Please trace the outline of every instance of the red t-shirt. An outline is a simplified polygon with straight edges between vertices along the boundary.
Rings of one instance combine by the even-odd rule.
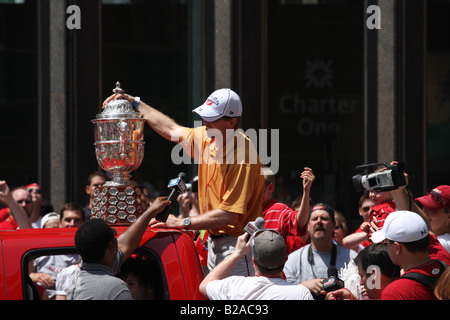
[[[9,208],[5,207],[5,208],[0,209],[0,230],[15,230],[18,228],[18,224],[16,222],[10,214],[9,212]]]
[[[300,237],[306,234],[307,227],[305,223],[305,226],[299,230],[297,223],[297,213],[299,212],[293,210],[286,205],[277,201],[276,199],[273,199],[263,206],[263,213],[265,221],[265,228],[278,230],[285,240],[288,254],[302,247],[307,244]]]
[[[364,248],[368,246],[372,243],[371,240],[367,240],[363,242],[360,245],[364,247]],[[363,232],[361,228],[361,226],[354,232],[357,233],[361,233]]]
[[[387,286],[383,291],[381,297],[382,300],[435,300],[436,298],[431,288],[411,279],[403,279],[399,279],[394,281]],[[437,260],[443,261],[450,266],[450,255],[446,249],[442,246],[436,236],[430,233],[430,241],[428,249],[428,252],[432,261],[422,266],[419,266],[409,270],[405,274],[413,272],[417,272],[434,277],[438,277],[442,272],[440,263]]]
[[[370,222],[374,220],[375,217],[377,221],[377,225],[380,229],[383,227],[385,220],[390,213],[395,211],[396,210],[396,206],[394,202],[392,201],[387,201],[373,207],[370,214],[369,219]]]
[[[7,207],[5,207],[0,209],[0,222],[2,222],[6,220],[9,216],[9,208]]]
[[[440,260],[444,262],[448,265],[450,266],[450,254],[441,244],[437,238],[434,234],[429,234],[430,240],[429,246],[428,247],[428,251],[430,258],[436,260]]]
[[[381,295],[381,300],[436,300],[433,289],[414,280],[405,278],[400,278],[392,282],[384,289]],[[424,265],[413,268],[404,273],[404,275],[415,272],[434,277],[438,277],[443,271],[439,261],[433,260]]]

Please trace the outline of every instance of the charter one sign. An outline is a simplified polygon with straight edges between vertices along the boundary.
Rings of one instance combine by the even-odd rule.
[[[345,115],[352,116],[357,110],[360,104],[359,100],[351,96],[338,97],[333,92],[334,68],[333,70],[334,60],[305,60],[305,90],[302,94],[296,93],[288,93],[280,97],[278,107],[282,114],[286,115],[291,119],[298,119],[296,129],[300,136],[306,137],[327,135],[333,133],[338,133],[340,125],[337,121],[331,121],[325,120],[325,116],[337,120],[339,115]],[[310,97],[311,90],[320,89],[321,94],[319,96],[316,90],[314,97]]]

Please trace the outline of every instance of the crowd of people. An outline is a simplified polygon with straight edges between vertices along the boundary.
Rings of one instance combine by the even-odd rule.
[[[260,271],[252,281],[244,277],[231,277],[224,272],[225,266],[206,277],[201,286],[202,292],[211,299],[271,299],[386,300],[417,300],[450,299],[449,274],[450,251],[448,249],[450,230],[450,186],[439,186],[423,197],[416,198],[414,203],[410,202],[410,195],[404,186],[395,191],[379,192],[372,190],[362,195],[359,204],[359,211],[363,221],[361,225],[354,233],[342,232],[345,228],[345,219],[338,221],[338,212],[326,204],[320,203],[313,205],[309,212],[306,225],[298,224],[291,235],[282,234],[281,230],[287,230],[286,222],[290,217],[295,223],[303,211],[294,211],[287,206],[279,206],[278,215],[270,211],[266,223],[266,231],[253,235],[255,243],[263,232],[272,232],[271,236],[284,242],[286,249],[284,253],[278,248],[265,245],[264,249],[267,261],[278,261],[278,267],[283,269],[281,273],[269,274]],[[295,250],[289,253],[291,237],[305,235],[305,229],[308,236],[306,242]],[[336,279],[343,281],[341,286],[326,287],[332,269],[341,271],[332,275]],[[253,252],[256,271],[261,268],[257,257],[261,248],[253,245]],[[294,295],[289,291],[296,286],[307,288],[310,294],[299,297],[303,291],[293,289],[298,295]],[[235,246],[240,252],[251,245],[240,239]],[[282,282],[274,286],[273,277]],[[278,224],[272,222],[278,216]],[[264,283],[268,277],[272,283]],[[285,259],[276,259],[282,254]],[[419,208],[417,204],[421,204],[423,208]],[[267,292],[264,288],[271,288]]]
[[[0,230],[21,228],[78,227],[74,240],[79,255],[42,257],[30,262],[30,279],[42,286],[47,299],[131,299],[140,297],[159,298],[157,287],[143,284],[142,266],[149,262],[144,259],[130,259],[148,225],[197,231],[197,249],[206,275],[198,290],[208,299],[327,300],[352,299],[411,300],[450,299],[449,271],[450,257],[450,186],[439,186],[431,190],[429,194],[414,199],[406,185],[389,191],[369,190],[362,195],[359,204],[359,213],[363,222],[355,232],[349,232],[344,216],[326,203],[312,201],[310,193],[315,178],[312,168],[305,167],[299,178],[302,186],[300,204],[290,206],[276,200],[276,175],[257,158],[245,157],[239,161],[226,161],[239,159],[239,152],[252,156],[257,152],[244,134],[237,129],[242,110],[240,97],[230,89],[221,89],[211,94],[202,106],[192,110],[203,119],[203,127],[187,128],[135,97],[124,93],[115,94],[105,100],[104,105],[113,99],[126,99],[157,133],[169,140],[180,144],[198,162],[198,177],[192,181],[191,192],[179,196],[180,215],[171,214],[165,222],[152,219],[171,203],[164,197],[158,197],[149,208],[117,238],[112,228],[102,219],[89,219],[95,187],[104,184],[108,178],[103,172],[97,172],[89,176],[86,192],[90,200],[84,208],[76,203],[67,203],[58,214],[43,199],[40,186],[35,183],[10,191],[6,181],[0,181],[0,200],[6,207],[0,211]],[[246,226],[257,221],[258,217],[264,217],[264,226],[259,226],[255,232],[246,232]]]

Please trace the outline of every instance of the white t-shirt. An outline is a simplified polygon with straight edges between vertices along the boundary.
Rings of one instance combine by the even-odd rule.
[[[450,253],[450,235],[449,233],[445,233],[445,234],[438,236],[437,237],[442,246]]]
[[[280,278],[268,278],[261,276],[250,277],[238,276],[231,276],[221,280],[215,280],[208,283],[206,289],[208,296],[211,300],[314,300],[309,290],[304,286],[291,284]]]
[[[34,260],[33,272],[44,273],[49,274],[55,281],[58,274],[64,269],[71,265],[79,263],[81,259],[80,256],[75,254],[76,255],[63,255],[41,256]],[[46,288],[50,299],[53,299],[56,294],[55,286]]]
[[[284,273],[288,282],[296,284],[299,284],[305,281],[316,279],[324,279],[328,278],[328,269],[330,266],[332,252],[322,252],[313,248],[310,252],[311,243],[295,251],[289,255],[284,268]],[[336,244],[336,261],[335,265],[338,271],[343,268],[353,259],[357,256],[357,253],[338,244]]]
[[[79,264],[75,264],[68,267],[64,269],[57,275],[55,287],[56,287],[56,295],[61,295],[66,296],[67,294],[67,289],[69,285],[70,278],[72,274],[80,270]]]

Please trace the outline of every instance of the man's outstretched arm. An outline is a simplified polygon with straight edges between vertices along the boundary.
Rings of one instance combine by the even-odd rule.
[[[172,141],[176,142],[180,142],[180,137],[182,126],[178,125],[175,121],[166,115],[154,108],[150,106],[142,101],[140,101],[135,110],[142,114],[143,117],[150,126],[159,134],[166,139]],[[124,99],[128,100],[132,105],[135,100],[135,97],[124,93],[122,94],[116,94],[109,96],[103,103],[103,107],[109,102],[114,99]]]

